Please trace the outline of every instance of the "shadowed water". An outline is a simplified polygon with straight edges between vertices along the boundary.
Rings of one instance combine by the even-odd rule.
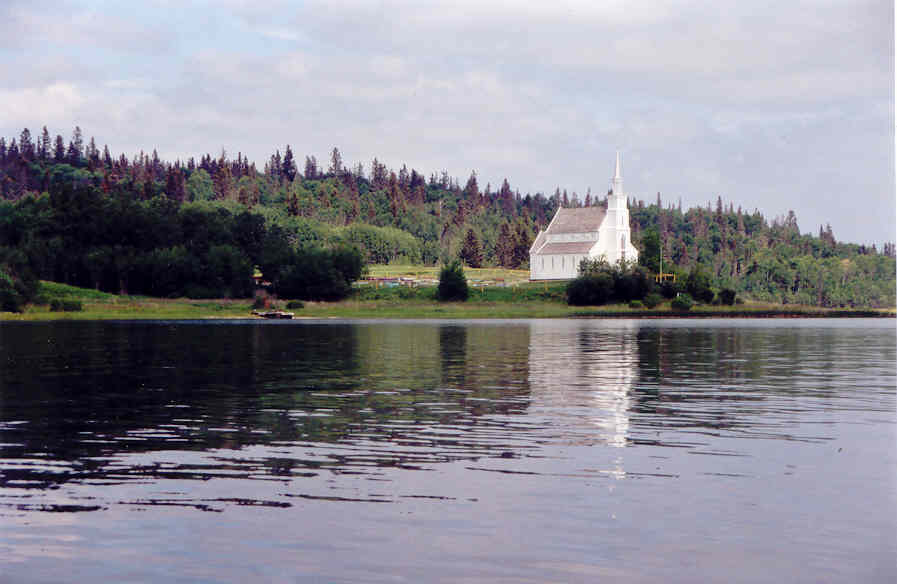
[[[225,582],[258,581],[402,582],[691,581],[890,582],[897,579],[897,389],[895,328],[892,320],[813,321],[539,321],[487,322],[162,322],[3,324],[0,336],[0,581],[107,581]]]

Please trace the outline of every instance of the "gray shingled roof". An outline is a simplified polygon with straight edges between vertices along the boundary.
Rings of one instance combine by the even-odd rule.
[[[546,231],[540,232],[529,250],[534,254],[586,254],[598,239],[574,242],[547,242],[547,234],[580,233],[596,233],[600,227],[606,214],[606,209],[601,206],[579,208],[560,208]]]
[[[603,221],[606,214],[606,209],[602,206],[591,206],[593,207],[571,208],[562,208],[558,209],[557,213],[547,232],[551,234],[592,232],[597,231]]]
[[[595,243],[595,241],[585,241],[583,242],[574,242],[548,243],[541,248],[538,252],[540,254],[587,254]]]

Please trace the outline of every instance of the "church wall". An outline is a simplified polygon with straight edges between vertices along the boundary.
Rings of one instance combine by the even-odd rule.
[[[531,273],[531,279],[536,280],[555,280],[572,279],[577,276],[580,261],[586,257],[584,254],[559,254],[555,255],[531,255],[530,261]]]

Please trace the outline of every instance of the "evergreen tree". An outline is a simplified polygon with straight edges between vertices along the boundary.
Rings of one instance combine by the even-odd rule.
[[[478,268],[482,267],[483,258],[481,245],[479,240],[473,230],[469,229],[468,230],[459,255],[462,261],[468,266],[472,268]]]
[[[65,160],[66,156],[66,152],[64,142],[62,136],[57,134],[55,140],[55,144],[53,158],[56,163],[61,163]]]
[[[51,140],[46,126],[43,126],[40,140],[39,145],[39,156],[41,160],[45,162],[49,159],[51,152]]]
[[[318,170],[316,158],[312,155],[313,156],[306,156],[305,161],[304,171],[303,173],[306,180],[316,180],[318,177]]]
[[[297,167],[289,144],[287,144],[282,163],[282,174],[290,183],[295,179],[297,172]]]
[[[24,160],[29,161],[33,160],[35,157],[35,151],[30,132],[28,128],[24,128],[20,134],[19,145],[20,154]]]
[[[336,147],[334,147],[331,153],[331,160],[330,167],[328,170],[328,174],[335,176],[339,176],[342,172],[343,168],[341,155],[339,149]]]

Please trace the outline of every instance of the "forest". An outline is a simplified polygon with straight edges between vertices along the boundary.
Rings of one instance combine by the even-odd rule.
[[[447,264],[458,258],[467,266],[527,267],[530,243],[560,206],[606,205],[606,193],[578,194],[559,187],[552,193],[521,194],[506,178],[501,185],[480,185],[475,171],[462,183],[444,171],[427,174],[403,166],[396,171],[375,158],[368,164],[346,164],[335,146],[325,163],[308,154],[300,161],[289,145],[274,151],[261,168],[238,152],[235,158],[226,152],[174,161],[160,159],[159,153],[114,154],[76,127],[68,141],[44,128],[35,136],[26,127],[17,137],[0,137],[0,292],[4,298],[25,297],[32,282],[42,279],[111,291],[161,296],[244,297],[251,295],[253,270],[259,269],[283,297],[335,299],[346,296],[366,263]],[[879,248],[838,241],[828,225],[801,234],[795,214],[768,219],[758,210],[748,211],[719,197],[714,204],[686,209],[663,202],[659,192],[655,200],[629,199],[633,242],[641,251],[641,263],[656,274],[663,255],[663,271],[685,276],[698,268],[709,275],[716,289],[732,289],[742,297],[761,301],[829,307],[893,307],[895,303],[895,245],[888,241]]]

